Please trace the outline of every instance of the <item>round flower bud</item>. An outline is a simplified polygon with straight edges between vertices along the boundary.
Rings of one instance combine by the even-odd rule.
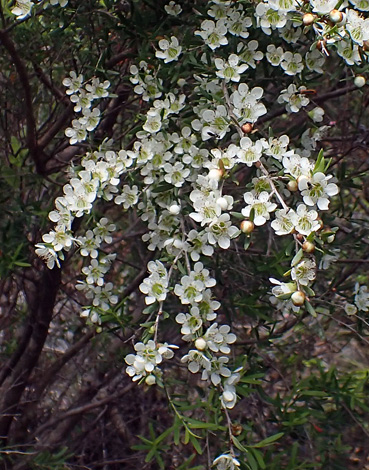
[[[145,383],[148,385],[154,385],[156,383],[156,379],[155,376],[151,375],[148,375],[145,380]]]
[[[292,303],[296,306],[302,306],[304,303],[306,297],[305,294],[301,291],[295,291],[291,296]]]
[[[240,225],[240,228],[242,232],[246,234],[250,234],[254,229],[254,227],[255,227],[253,222],[249,220],[243,220]]]
[[[200,337],[201,338],[197,338],[195,342],[195,347],[200,351],[206,350],[207,344],[205,340],[205,339]]]
[[[312,242],[306,241],[305,241],[302,246],[302,248],[306,253],[310,253],[314,252],[315,248],[315,246]]]
[[[359,75],[355,77],[354,82],[355,86],[357,86],[359,88],[363,87],[366,83],[366,79],[363,76]]]
[[[342,22],[344,17],[343,18],[343,13],[335,9],[333,9],[329,14],[329,18],[334,24]]]
[[[224,211],[228,208],[228,204],[227,200],[223,197],[219,197],[216,201],[217,205]]]
[[[243,429],[242,425],[238,424],[233,424],[231,425],[232,435],[237,436],[241,434],[243,430]]]
[[[315,15],[314,15],[310,13],[307,13],[303,15],[302,21],[304,26],[309,26],[313,23],[315,19]]]
[[[251,133],[253,129],[253,125],[250,123],[245,123],[245,124],[241,126],[242,131],[246,134],[247,134]]]
[[[212,179],[218,181],[221,179],[224,173],[224,171],[220,169],[214,168],[210,170],[208,174],[209,179]]]
[[[298,189],[298,184],[296,180],[290,180],[287,185],[287,189],[292,192],[296,192]]]
[[[169,212],[173,215],[178,215],[180,211],[181,208],[180,207],[178,204],[172,204],[169,208]]]

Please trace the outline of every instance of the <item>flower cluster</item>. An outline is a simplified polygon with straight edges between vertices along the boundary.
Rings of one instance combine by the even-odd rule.
[[[94,100],[107,97],[108,93],[107,89],[110,85],[110,81],[105,80],[102,84],[98,78],[92,78],[91,82],[87,83],[83,89],[83,75],[77,75],[73,70],[69,76],[63,80],[63,84],[67,87],[66,94],[69,95],[71,102],[75,104],[74,111],[78,113],[82,113],[82,117],[72,120],[72,127],[66,129],[65,134],[69,139],[70,144],[73,145],[79,142],[84,141],[87,137],[87,133],[93,131],[98,125],[100,121],[100,109],[97,107],[90,109]]]

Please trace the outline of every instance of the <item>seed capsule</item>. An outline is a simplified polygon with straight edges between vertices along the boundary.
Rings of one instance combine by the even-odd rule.
[[[314,15],[310,13],[305,13],[302,19],[302,23],[306,26],[309,26],[314,23],[315,17]]]
[[[296,180],[290,180],[287,185],[287,189],[292,192],[296,192],[298,189],[298,184]]]
[[[306,297],[303,291],[295,291],[291,296],[292,303],[296,306],[302,306],[304,303]]]
[[[306,253],[310,253],[314,252],[315,248],[315,246],[312,242],[306,241],[305,241],[302,246],[302,248]]]
[[[255,227],[253,222],[249,220],[243,220],[240,225],[240,228],[242,232],[246,234],[250,234],[254,229],[254,227]]]
[[[241,128],[243,132],[243,133],[247,134],[251,133],[253,129],[253,125],[250,123],[245,123],[245,124],[241,126]]]
[[[366,83],[366,81],[365,77],[359,75],[355,77],[354,82],[355,86],[357,86],[359,88],[363,87]]]
[[[342,22],[344,18],[343,13],[335,9],[334,9],[329,13],[329,17],[332,22],[336,24]]]

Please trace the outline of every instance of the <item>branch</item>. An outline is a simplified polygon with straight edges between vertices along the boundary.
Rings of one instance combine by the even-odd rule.
[[[45,161],[45,155],[40,150],[37,145],[36,126],[34,114],[33,110],[32,93],[27,71],[25,66],[18,53],[13,42],[9,36],[7,30],[0,30],[0,39],[1,43],[9,53],[19,77],[22,88],[23,86],[26,121],[27,145],[30,155],[34,161],[36,166],[36,171],[42,175]]]

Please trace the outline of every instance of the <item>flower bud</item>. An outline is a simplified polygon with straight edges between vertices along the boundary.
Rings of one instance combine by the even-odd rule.
[[[315,15],[314,15],[310,13],[307,13],[303,15],[302,22],[304,26],[309,26],[313,23],[315,19]]]
[[[232,424],[231,427],[232,435],[237,436],[238,436],[242,433],[243,429],[242,425],[238,424]]]
[[[287,189],[292,192],[296,192],[298,189],[298,184],[296,180],[290,180],[287,185]]]
[[[224,171],[220,169],[216,168],[214,168],[210,170],[208,174],[209,179],[212,179],[218,181],[221,179],[224,173]]]
[[[145,383],[148,385],[154,385],[156,383],[156,379],[155,376],[151,375],[148,375],[145,380]]]
[[[315,248],[315,246],[312,242],[306,241],[305,241],[302,246],[302,248],[306,253],[310,253],[314,252]]]
[[[363,40],[363,50],[365,51],[369,51],[369,40],[365,40],[364,42]]]
[[[172,204],[169,208],[169,212],[173,215],[178,215],[180,211],[181,208],[180,207],[178,204]]]
[[[246,134],[247,134],[251,133],[253,129],[253,125],[250,123],[245,123],[245,124],[241,126],[242,131]]]
[[[228,204],[227,200],[223,197],[219,197],[216,201],[216,204],[224,211],[228,208]]]
[[[355,86],[359,88],[363,87],[366,83],[366,79],[362,76],[361,75],[357,75],[354,80],[354,82]]]
[[[255,227],[253,222],[249,220],[243,220],[240,225],[240,228],[242,232],[246,234],[250,234],[254,229],[254,227]]]
[[[200,337],[201,338],[197,338],[195,342],[195,347],[200,351],[206,350],[207,344],[205,340],[205,339]]]
[[[333,9],[329,14],[329,18],[332,22],[336,24],[342,22],[344,18],[343,13],[335,9]]]
[[[304,304],[306,296],[305,296],[304,292],[300,291],[295,291],[291,296],[292,303],[296,306],[301,306]]]

